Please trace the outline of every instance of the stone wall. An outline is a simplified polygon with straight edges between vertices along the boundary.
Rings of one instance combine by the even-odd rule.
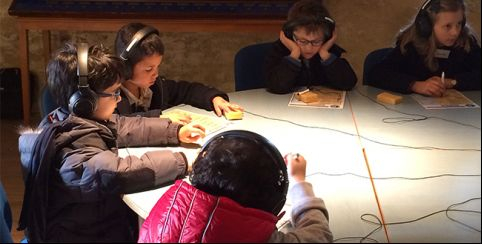
[[[161,68],[160,73],[170,78],[197,81],[214,86],[229,93],[234,90],[234,56],[237,51],[244,46],[255,43],[275,41],[279,33],[163,33],[160,29],[162,38],[166,47],[166,51]],[[337,43],[348,51],[345,55],[355,70],[361,83],[363,63],[366,54],[372,50],[392,45],[396,34],[401,28],[410,23],[424,0],[325,0],[326,5],[337,24],[337,29],[339,38]],[[11,0],[0,0],[0,67],[19,67],[16,25],[15,18],[8,15],[7,11]],[[115,32],[52,32],[52,50],[59,48],[63,42],[68,40],[79,41],[87,41],[91,43],[103,43],[112,49],[115,36]],[[41,36],[40,31],[31,31],[29,35],[30,61],[30,69],[38,78],[38,84],[34,84],[37,88],[45,85],[45,63],[43,62]],[[481,32],[480,0],[465,0],[468,7],[468,22],[479,36]],[[32,100],[36,101],[38,94],[34,92]],[[33,105],[33,111],[38,110],[38,105]]]

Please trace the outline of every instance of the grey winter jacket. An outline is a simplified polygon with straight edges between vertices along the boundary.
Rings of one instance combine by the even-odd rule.
[[[115,242],[136,241],[137,235],[137,217],[126,205],[122,200],[122,194],[147,190],[175,180],[185,175],[187,167],[186,159],[182,153],[174,153],[170,151],[156,151],[148,152],[140,157],[132,156],[121,158],[117,155],[117,147],[177,145],[179,142],[177,136],[180,125],[172,123],[168,119],[133,117],[121,117],[113,114],[111,121],[103,123],[74,116],[70,116],[61,122],[61,127],[55,139],[56,150],[48,188],[49,202],[47,212],[47,242]],[[31,145],[28,141],[36,136],[32,134],[24,134],[19,139],[21,154],[28,154]],[[28,156],[22,155],[23,164],[28,164]]]

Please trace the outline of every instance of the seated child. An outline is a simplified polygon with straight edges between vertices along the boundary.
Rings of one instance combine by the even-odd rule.
[[[132,156],[121,158],[117,153],[119,145],[144,146],[177,145],[181,141],[192,142],[204,135],[203,128],[195,125],[185,126],[173,123],[169,120],[156,118],[127,118],[112,115],[120,98],[119,91],[123,78],[123,62],[117,57],[110,54],[101,46],[94,46],[89,49],[86,43],[81,43],[76,47],[68,43],[48,64],[49,85],[56,91],[62,109],[68,109],[69,115],[60,119],[56,117],[48,123],[35,141],[32,156],[28,162],[23,207],[19,222],[19,230],[25,230],[29,242],[135,242],[138,236],[138,227],[137,216],[122,200],[122,194],[137,192],[160,186],[185,176],[188,169],[188,163],[184,154],[165,150],[147,152],[140,157]]]
[[[469,90],[481,90],[481,50],[475,33],[471,30],[466,22],[466,7],[463,0],[428,0],[423,5],[412,23],[398,34],[395,47],[382,61],[367,72],[367,84],[378,88],[406,94],[415,93],[435,97],[443,96],[446,89]]]
[[[253,132],[234,130],[218,134],[205,144],[194,163],[190,178],[192,184],[179,180],[160,198],[145,221],[140,231],[139,242],[217,242],[226,243],[239,242],[243,243],[252,242],[332,242],[332,236],[328,223],[328,213],[323,201],[315,197],[310,183],[305,182],[306,162],[303,157],[290,154],[283,158],[278,150],[267,139]],[[292,218],[294,229],[285,234],[277,230],[276,223],[279,219],[279,214],[284,205],[289,185],[286,163],[294,183],[289,191],[292,199]]]
[[[140,23],[130,23],[120,28],[116,37],[115,44],[116,54],[123,59],[126,69],[126,80],[121,87],[121,93],[123,100],[118,105],[118,113],[124,115],[133,115],[152,116],[157,117],[161,115],[163,110],[182,104],[187,104],[192,106],[210,111],[214,111],[218,117],[230,111],[243,111],[242,107],[234,103],[230,103],[228,95],[214,88],[195,82],[168,79],[159,75],[159,69],[165,57],[164,52],[164,46],[158,31],[153,27]],[[180,114],[174,115],[162,115],[162,117],[167,117],[176,122],[185,124],[192,120],[189,116]]]
[[[269,92],[280,94],[284,94],[292,92],[298,87],[325,86],[340,90],[350,90],[356,85],[357,79],[356,75],[352,68],[346,59],[341,57],[345,50],[335,44],[337,38],[337,34],[334,20],[330,18],[329,13],[320,0],[300,0],[293,5],[289,11],[287,21],[279,35],[279,40],[273,43],[273,47],[266,57],[264,65],[264,75],[266,82],[266,87]]]

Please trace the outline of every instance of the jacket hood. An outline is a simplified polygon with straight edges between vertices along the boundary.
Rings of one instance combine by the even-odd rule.
[[[140,231],[139,242],[221,242],[228,243],[233,241],[246,243],[247,242],[266,242],[276,228],[275,224],[279,220],[276,216],[270,213],[257,209],[244,207],[229,198],[214,196],[197,189],[184,181],[178,180],[159,200],[149,214]]]

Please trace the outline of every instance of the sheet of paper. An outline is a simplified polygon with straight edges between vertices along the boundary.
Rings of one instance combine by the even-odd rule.
[[[426,109],[443,109],[464,108],[479,108],[479,105],[478,105],[466,97],[458,91],[454,89],[447,89],[443,97],[429,97],[418,94],[412,94],[412,97],[422,106]]]
[[[318,108],[341,109],[343,109],[346,95],[346,91],[342,91],[328,88],[319,86],[311,87],[310,93],[317,96],[315,101],[306,103],[298,99],[297,95],[299,92],[294,92],[292,96],[288,105],[289,106],[303,107]]]
[[[172,109],[174,110],[170,110],[163,112],[163,115],[178,114],[186,114],[192,117],[192,122],[200,123],[198,124],[202,125],[206,130],[206,134],[210,134],[219,130],[225,127],[230,123],[223,118],[220,118],[216,117],[213,115],[205,115],[191,112],[179,109]]]

